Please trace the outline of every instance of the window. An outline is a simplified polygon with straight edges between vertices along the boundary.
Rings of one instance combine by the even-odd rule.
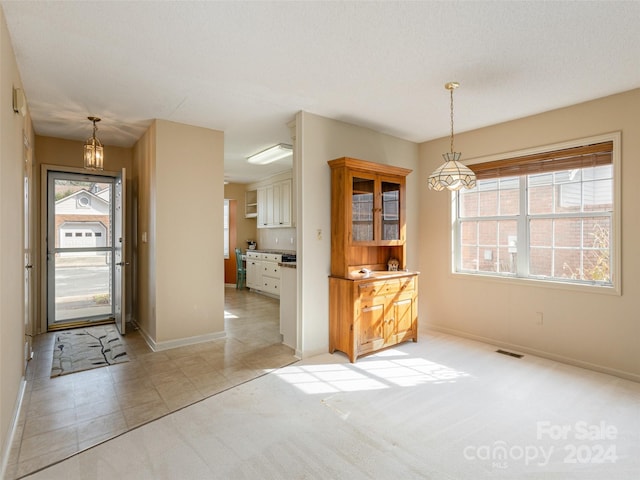
[[[229,216],[229,200],[225,199],[224,202],[223,226],[224,232],[224,258],[227,259],[229,258],[229,227],[230,221]]]
[[[79,196],[77,199],[77,204],[78,208],[89,208],[90,206],[90,201],[89,197],[85,196]]]
[[[615,173],[613,141],[609,141],[470,165],[478,177],[476,188],[454,192],[454,270],[458,273],[468,273],[612,287],[617,276],[616,246]]]

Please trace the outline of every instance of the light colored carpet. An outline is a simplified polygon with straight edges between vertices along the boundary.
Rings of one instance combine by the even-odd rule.
[[[54,377],[129,361],[121,337],[114,326],[108,325],[64,331],[57,333],[55,343],[50,377]]]
[[[495,353],[496,347],[447,335],[423,334],[419,343],[406,343],[350,364],[342,354],[325,354],[293,364],[155,421],[28,477],[35,480],[132,479],[350,479],[404,479],[473,480],[488,479],[623,480],[640,479],[640,384],[528,355],[520,359]]]

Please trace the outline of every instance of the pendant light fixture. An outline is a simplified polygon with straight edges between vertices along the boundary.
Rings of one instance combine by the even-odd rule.
[[[445,88],[450,91],[450,123],[451,127],[450,140],[450,153],[443,154],[445,163],[435,170],[428,178],[428,188],[438,191],[446,189],[455,191],[464,188],[473,188],[476,184],[476,177],[473,171],[458,161],[461,156],[461,152],[454,152],[454,125],[453,102],[453,91],[460,86],[458,82],[450,82],[445,84]]]
[[[104,156],[102,143],[96,138],[96,134],[97,128],[96,123],[102,119],[91,116],[87,118],[93,122],[93,136],[87,140],[84,145],[84,168],[91,170],[103,170],[103,162]]]

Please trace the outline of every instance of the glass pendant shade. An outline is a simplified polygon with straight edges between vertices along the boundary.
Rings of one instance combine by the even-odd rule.
[[[96,136],[97,127],[96,122],[101,120],[96,117],[88,117],[93,123],[93,135],[84,143],[84,168],[91,170],[103,170],[104,151],[103,146]]]
[[[445,163],[435,170],[428,178],[428,185],[430,189],[437,191],[441,191],[445,189],[456,191],[462,188],[473,188],[476,184],[476,177],[473,171],[458,161],[461,156],[461,152],[443,153]]]

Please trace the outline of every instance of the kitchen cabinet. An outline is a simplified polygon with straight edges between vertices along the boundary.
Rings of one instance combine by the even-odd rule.
[[[246,284],[248,288],[253,289],[258,289],[262,284],[262,270],[261,253],[257,252],[247,251],[246,256]]]
[[[257,189],[257,228],[292,227],[292,183],[291,179],[284,180],[262,186]]]
[[[258,213],[257,210],[258,201],[257,200],[257,190],[247,190],[245,193],[245,218],[256,218]]]
[[[280,296],[280,267],[278,264],[281,260],[282,256],[278,254],[259,252],[251,252],[247,252],[246,275],[246,281],[247,285],[250,289],[276,296]]]
[[[259,290],[278,296],[280,295],[280,267],[278,264],[281,260],[281,255],[277,254],[263,254],[262,263],[262,286]]]
[[[354,280],[330,276],[330,327],[329,350],[331,354],[336,350],[344,352],[351,362],[355,362],[358,357],[409,340],[417,341],[418,315],[417,296],[418,274],[414,272],[401,272],[392,278],[388,278],[385,271],[385,278]]]

